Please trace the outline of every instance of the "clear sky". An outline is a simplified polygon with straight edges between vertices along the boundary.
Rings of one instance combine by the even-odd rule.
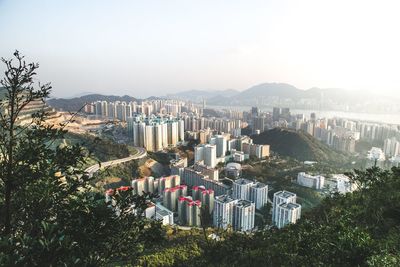
[[[53,94],[57,96],[70,96],[84,92],[95,92],[107,94],[127,94],[138,97],[158,95],[192,89],[244,89],[263,82],[286,82],[303,89],[313,87],[376,90],[388,93],[400,93],[400,1],[336,0],[329,1],[317,0],[236,1],[232,0],[144,0],[140,1],[128,0],[46,0],[0,0],[0,56],[10,57],[15,49],[20,50],[30,60],[40,62],[39,77],[41,81],[51,81],[54,87]]]

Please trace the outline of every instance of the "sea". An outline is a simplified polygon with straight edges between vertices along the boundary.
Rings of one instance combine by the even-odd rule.
[[[316,113],[317,118],[343,118],[362,121],[388,124],[400,125],[400,113],[392,114],[388,114],[378,113],[380,114],[372,113],[362,113],[341,111],[323,110],[296,109],[290,109],[291,114],[304,114],[306,118],[310,117],[311,113]],[[240,111],[250,111],[252,106],[229,106],[211,105],[207,105],[207,108],[210,108],[218,110],[228,109]],[[272,108],[259,108],[263,112],[272,112]]]

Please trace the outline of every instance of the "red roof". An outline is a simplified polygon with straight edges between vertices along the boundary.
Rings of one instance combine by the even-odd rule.
[[[119,191],[127,191],[131,189],[131,187],[129,186],[122,186],[117,189]]]

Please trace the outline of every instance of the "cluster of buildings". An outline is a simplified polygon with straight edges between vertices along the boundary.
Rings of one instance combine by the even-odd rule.
[[[165,225],[172,225],[175,223],[174,214],[176,214],[180,225],[185,225],[198,227],[201,226],[201,213],[203,209],[207,214],[212,214],[214,207],[214,191],[203,186],[193,186],[191,189],[191,196],[189,193],[189,188],[186,184],[181,184],[181,178],[178,174],[159,178],[150,177],[146,177],[132,180],[131,186],[125,186],[121,187],[116,190],[111,189],[106,191],[106,202],[111,201],[111,196],[117,191],[131,191],[133,195],[142,195],[146,193],[158,195],[159,196],[155,201],[155,205],[152,201],[144,211],[144,216],[148,218],[160,220]]]
[[[234,230],[241,231],[251,231],[254,227],[255,206],[252,202],[245,200],[235,199],[228,195],[221,195],[215,197],[214,206],[213,219],[213,223],[214,227],[226,229],[231,226]]]
[[[134,146],[143,147],[150,151],[160,151],[168,147],[174,147],[180,142],[184,141],[184,121],[171,116],[164,117],[152,115],[148,117],[141,115],[133,117],[129,117],[127,122],[128,134],[129,138],[133,141]]]
[[[223,163],[232,160],[237,162],[241,162],[250,157],[254,157],[261,159],[270,156],[270,149],[269,145],[254,144],[251,138],[247,136],[240,136],[236,138],[230,138],[230,135],[219,135],[209,136],[208,140],[206,144],[200,144],[194,148],[194,161],[198,162],[202,161],[206,165],[213,168],[219,163]]]
[[[306,187],[317,190],[321,190],[326,189],[330,192],[337,192],[341,194],[345,194],[349,192],[352,192],[357,189],[356,184],[351,181],[349,177],[343,174],[334,174],[329,177],[325,177],[321,175],[313,175],[303,172],[299,172],[297,178],[297,184]]]
[[[233,191],[231,195],[226,194],[215,197],[213,220],[214,227],[226,229],[231,226],[234,230],[241,231],[251,231],[254,227],[255,209],[261,209],[268,202],[268,186],[262,183],[254,182],[241,178],[233,181]]]
[[[212,131],[228,133],[233,133],[235,129],[237,131],[246,126],[247,124],[243,123],[243,121],[239,119],[226,118],[206,117],[200,116],[196,114],[182,114],[181,117],[185,123],[185,130],[189,134],[193,134],[195,139],[196,137],[201,138],[196,135],[201,131],[209,129]]]
[[[394,125],[366,122],[355,120],[336,118],[317,118],[316,113],[311,113],[310,117],[306,119],[305,114],[291,114],[290,109],[274,107],[271,113],[267,112],[260,112],[259,108],[253,107],[247,117],[247,120],[250,124],[254,133],[259,133],[275,127],[279,127],[290,128],[303,131],[311,135],[322,142],[337,150],[354,153],[355,151],[355,145],[359,140],[376,141],[382,142],[387,139],[395,138],[400,139],[400,126]]]
[[[121,121],[126,121],[128,118],[137,114],[144,114],[148,116],[155,114],[164,115],[168,115],[177,116],[183,112],[200,114],[202,112],[201,108],[194,104],[186,101],[160,99],[158,100],[134,101],[127,102],[123,101],[108,102],[110,101],[97,101],[85,104],[85,113],[93,115],[100,117],[112,119],[117,119]]]

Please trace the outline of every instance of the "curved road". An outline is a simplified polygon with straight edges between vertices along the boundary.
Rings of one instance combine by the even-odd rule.
[[[85,170],[88,173],[89,177],[93,176],[93,174],[102,168],[120,164],[123,163],[133,160],[142,158],[148,155],[145,149],[140,147],[135,147],[136,150],[137,148],[137,153],[125,158],[113,160],[105,162],[99,163],[101,164],[96,164],[89,167]]]

